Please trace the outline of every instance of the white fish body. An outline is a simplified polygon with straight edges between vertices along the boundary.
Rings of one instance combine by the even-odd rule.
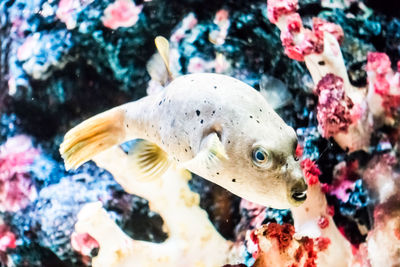
[[[85,121],[67,133],[60,150],[66,162],[67,169],[77,167],[105,149],[132,139],[144,139],[148,141],[132,155],[136,160],[139,171],[149,177],[159,175],[168,167],[171,160],[183,167],[227,189],[240,197],[260,204],[277,208],[285,208],[302,203],[305,199],[306,184],[299,164],[294,157],[297,141],[296,133],[273,110],[259,92],[241,81],[224,75],[205,73],[182,76],[174,80],[161,92],[109,110]],[[265,155],[265,160],[256,161],[256,154],[261,160]]]
[[[169,65],[169,43],[164,37],[157,37],[155,41],[162,60],[166,64],[164,69],[160,59],[155,58],[148,66],[149,73],[153,74],[155,79],[166,86],[164,90],[141,99],[106,111],[83,122],[67,133],[60,147],[60,152],[65,161],[66,168],[76,168],[99,153],[111,147],[133,139],[144,139],[132,151],[132,166],[137,172],[138,179],[151,179],[162,175],[174,161],[179,166],[199,175],[227,189],[242,198],[267,206],[278,208],[286,208],[300,205],[306,198],[306,185],[299,163],[294,157],[298,139],[293,129],[285,124],[260,93],[246,84],[229,76],[208,73],[184,75],[174,80]]]

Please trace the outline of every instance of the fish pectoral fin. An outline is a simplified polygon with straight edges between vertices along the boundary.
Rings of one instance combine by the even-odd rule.
[[[132,163],[132,167],[134,168],[134,172],[137,176],[136,179],[144,181],[150,181],[160,177],[167,171],[171,164],[168,154],[155,144],[146,140],[138,140],[128,154]]]
[[[213,132],[208,135],[203,139],[201,144],[202,148],[201,150],[191,161],[204,164],[205,166],[210,168],[218,166],[222,160],[227,160],[228,158],[224,147],[217,134],[217,133]]]

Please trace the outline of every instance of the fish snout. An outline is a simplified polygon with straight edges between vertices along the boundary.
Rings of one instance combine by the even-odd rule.
[[[292,204],[294,206],[298,206],[300,205],[306,200],[307,196],[307,188],[308,188],[307,184],[304,179],[304,178],[300,179],[295,183],[295,184],[290,187],[288,194],[288,199],[291,205]]]

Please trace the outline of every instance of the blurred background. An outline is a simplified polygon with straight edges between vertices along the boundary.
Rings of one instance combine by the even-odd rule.
[[[100,200],[111,217],[133,239],[161,242],[167,238],[161,217],[150,210],[146,200],[127,193],[115,182],[111,174],[90,162],[73,172],[66,172],[58,151],[58,147],[67,131],[81,121],[104,110],[139,98],[161,89],[151,83],[145,66],[155,52],[154,38],[160,34],[171,41],[171,67],[177,75],[200,72],[215,72],[233,76],[262,91],[285,121],[296,129],[306,156],[317,161],[322,173],[321,182],[331,184],[334,166],[341,161],[352,162],[356,159],[361,166],[366,165],[374,153],[380,153],[386,149],[383,141],[389,130],[383,129],[372,142],[376,149],[370,154],[359,152],[348,155],[331,140],[323,139],[318,132],[315,109],[317,100],[312,91],[314,85],[304,63],[290,59],[284,54],[278,28],[267,20],[267,0],[167,0],[134,1],[130,0],[0,0],[0,230],[0,260],[2,266],[90,266],[91,258],[99,251],[95,244],[85,253],[71,246],[71,236],[78,212],[84,203]],[[369,51],[385,52],[394,63],[400,59],[400,3],[392,1],[312,0],[299,0],[299,11],[305,26],[311,26],[311,18],[317,16],[340,25],[345,32],[345,39],[341,46],[351,84],[359,87],[367,85],[367,76],[364,69]],[[235,241],[243,238],[243,231],[253,228],[252,221],[261,211],[241,204],[241,199],[195,175],[190,182],[191,189],[200,194],[200,206],[205,209],[217,230],[227,239]],[[328,193],[328,201],[335,211],[335,222],[355,247],[363,241],[372,224],[373,202],[363,182],[356,174],[347,192],[349,196],[346,201]],[[290,211],[266,210],[261,217],[262,222],[292,222]]]

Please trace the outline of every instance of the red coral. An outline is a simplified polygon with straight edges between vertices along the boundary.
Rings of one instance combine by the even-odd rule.
[[[11,211],[16,211],[26,207],[30,201],[36,197],[36,190],[32,183],[29,174],[29,166],[33,163],[35,158],[39,153],[37,149],[33,148],[30,140],[27,136],[20,135],[7,140],[7,142],[0,147],[0,210]]]
[[[321,216],[318,221],[318,226],[322,229],[324,229],[328,227],[329,225],[329,219],[325,216]]]
[[[317,267],[315,260],[317,259],[317,253],[314,249],[314,243],[313,239],[312,239],[305,237],[302,240],[302,244],[306,252],[307,258],[305,262],[304,267]]]
[[[327,210],[327,214],[333,217],[335,213],[335,207],[331,205],[328,205]]]
[[[316,240],[316,244],[319,251],[322,251],[327,249],[331,242],[331,240],[327,237],[318,237]]]
[[[300,261],[303,256],[305,252],[305,250],[303,246],[299,246],[296,250],[294,256],[294,258],[296,262],[300,262]]]
[[[344,34],[343,30],[340,25],[338,25],[334,23],[328,22],[320,18],[314,17],[313,20],[313,30],[316,36],[321,40],[323,40],[324,36],[324,32],[327,32],[333,35],[338,41],[340,43],[342,42],[344,38]]]
[[[293,239],[293,235],[295,232],[293,225],[289,224],[285,224],[281,225],[276,223],[269,223],[265,233],[268,238],[275,238],[278,242],[278,246],[281,251],[287,249],[290,245]]]
[[[329,184],[325,183],[321,183],[321,191],[326,194],[330,192],[331,190],[331,186]]]
[[[394,235],[399,241],[400,239],[400,228],[396,228],[394,231]]]
[[[352,122],[352,118],[350,110],[353,108],[353,102],[346,94],[344,88],[343,79],[331,73],[324,76],[319,82],[316,89],[316,92],[319,96],[317,110],[317,118],[321,128],[323,137],[330,137],[340,132],[347,132],[349,126]]]
[[[303,153],[303,148],[299,143],[296,148],[295,155],[296,158],[299,159],[302,157]]]
[[[6,252],[8,248],[12,249],[16,248],[16,239],[15,234],[11,232],[8,226],[4,224],[3,224],[1,225],[0,226],[0,251],[5,252]]]
[[[319,179],[318,178],[321,173],[317,165],[313,161],[308,158],[305,158],[301,163],[301,167],[303,170],[303,172],[307,181],[308,185],[313,185],[318,183],[319,181]]]
[[[278,22],[280,16],[285,15],[287,15],[295,12],[298,8],[298,1],[296,0],[268,0],[268,6],[267,10],[268,14],[267,15],[269,20],[274,24]]]

